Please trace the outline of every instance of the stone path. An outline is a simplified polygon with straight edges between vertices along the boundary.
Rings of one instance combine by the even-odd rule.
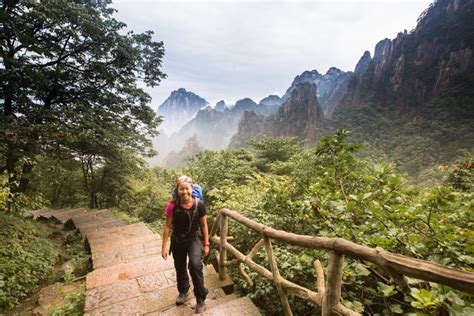
[[[165,261],[161,256],[161,241],[160,236],[153,234],[144,223],[140,223],[128,225],[114,216],[109,210],[89,211],[83,208],[54,210],[44,209],[29,212],[34,219],[46,218],[55,218],[65,225],[73,225],[86,239],[91,251],[93,270],[86,277],[86,297],[84,311],[84,315],[190,315],[194,314],[195,299],[190,289],[188,299],[182,306],[175,306],[175,300],[177,295],[175,271],[171,256]],[[205,311],[201,315],[261,315],[255,305],[246,297],[238,298],[234,295],[228,295],[223,291],[232,292],[233,282],[228,278],[221,281],[211,264],[204,268],[205,285],[209,290]]]

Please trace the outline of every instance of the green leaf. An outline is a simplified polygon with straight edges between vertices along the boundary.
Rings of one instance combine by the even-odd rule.
[[[423,308],[428,308],[432,307],[437,305],[436,304],[430,292],[424,289],[419,290],[417,289],[412,289],[411,293],[410,293],[412,297],[414,297]],[[412,306],[413,304],[415,302],[412,302]]]
[[[403,309],[402,309],[400,304],[390,304],[389,307],[390,311],[394,313],[403,314]]]
[[[458,296],[454,291],[450,291],[445,295],[448,300],[457,305],[461,306],[465,306],[465,301]]]
[[[385,297],[389,297],[397,293],[396,289],[395,291],[395,286],[391,285],[387,285],[383,283],[379,282],[378,281],[378,286],[379,290],[381,290],[384,296]]]
[[[370,275],[370,271],[362,264],[361,263],[357,263],[354,268],[356,273],[360,276],[366,276]]]

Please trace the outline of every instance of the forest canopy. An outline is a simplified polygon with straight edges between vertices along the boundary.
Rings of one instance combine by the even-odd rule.
[[[96,186],[97,171],[93,167],[107,165],[110,160],[129,161],[132,156],[153,154],[147,135],[154,136],[160,120],[150,106],[150,96],[137,86],[138,80],[149,86],[157,86],[166,75],[160,70],[164,51],[163,43],[154,41],[152,31],[141,34],[123,31],[126,25],[113,17],[114,10],[108,7],[109,1],[69,1],[63,0],[29,1],[14,1],[2,1],[0,8],[0,55],[1,61],[0,76],[2,84],[0,88],[0,173],[7,173],[9,187],[14,192],[26,192],[31,178],[31,171],[42,157],[57,158],[62,161],[73,159],[82,165],[85,185],[91,196],[90,207],[97,207]]]

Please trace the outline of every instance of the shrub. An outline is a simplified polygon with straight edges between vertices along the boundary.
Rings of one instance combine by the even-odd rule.
[[[58,252],[47,238],[47,234],[44,228],[30,220],[15,215],[0,213],[0,243],[2,246],[0,249],[0,311],[10,308],[18,304],[21,299],[37,288],[39,284],[47,278],[52,273],[52,267],[58,258]]]

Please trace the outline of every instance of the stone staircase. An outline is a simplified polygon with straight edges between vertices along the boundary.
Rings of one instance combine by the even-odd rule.
[[[114,216],[109,210],[89,211],[83,208],[54,210],[44,209],[29,212],[34,219],[47,218],[55,218],[67,226],[71,226],[78,229],[89,245],[92,257],[93,271],[86,275],[86,295],[84,311],[84,315],[190,315],[194,314],[195,299],[191,288],[185,305],[175,306],[175,300],[178,294],[176,286],[176,279],[172,256],[165,260],[161,257],[161,237],[152,233],[144,223],[137,223],[128,225]],[[230,279],[220,280],[212,264],[204,267],[205,285],[209,290],[205,311],[200,315],[260,315],[259,311],[248,297],[238,298],[232,294],[226,295],[233,290],[233,284]]]

